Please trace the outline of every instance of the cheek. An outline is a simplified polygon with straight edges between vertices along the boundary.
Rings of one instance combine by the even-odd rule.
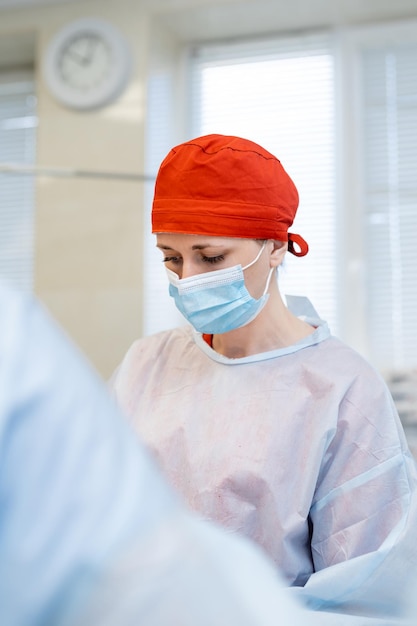
[[[245,285],[251,296],[257,299],[262,296],[265,286],[269,269],[265,268],[258,268],[254,269],[254,271],[250,273],[245,272]]]
[[[245,283],[248,290],[252,297],[259,298],[263,295],[268,284],[268,292],[271,290],[271,284],[275,281],[276,283],[276,268],[271,273],[271,271],[275,264],[270,263],[270,257],[265,255],[265,258],[260,258],[256,264],[244,272],[245,276]]]

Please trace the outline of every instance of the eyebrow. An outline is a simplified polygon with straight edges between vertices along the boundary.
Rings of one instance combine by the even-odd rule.
[[[195,244],[197,245],[193,245],[191,249],[194,250],[202,250],[208,248],[214,248],[219,247],[217,248],[225,247],[221,244]],[[161,244],[157,244],[156,247],[162,250],[173,250],[176,249],[169,246]]]

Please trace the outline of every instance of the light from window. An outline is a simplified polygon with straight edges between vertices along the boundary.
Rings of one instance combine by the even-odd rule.
[[[33,287],[34,233],[34,180],[32,175],[0,172],[0,276],[8,282],[25,291],[31,291]],[[35,161],[35,136],[37,123],[36,110],[36,99],[34,93],[34,83],[29,77],[6,74],[0,77],[0,163],[32,166]]]
[[[242,136],[258,143],[278,157],[296,184],[300,197],[300,206],[292,231],[300,234],[309,242],[310,252],[305,258],[295,258],[289,253],[280,279],[281,293],[308,296],[320,315],[329,322],[333,335],[338,332],[337,287],[335,168],[334,61],[328,42],[321,38],[307,39],[282,40],[243,45],[203,46],[194,51],[192,62],[192,114],[193,126],[190,134],[194,136],[215,133]]]

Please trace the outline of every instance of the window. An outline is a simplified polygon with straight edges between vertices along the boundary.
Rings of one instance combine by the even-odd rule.
[[[366,247],[366,287],[370,345],[373,361],[383,370],[417,366],[417,174],[417,29],[414,43],[406,42],[366,44],[362,51],[363,134],[364,168],[363,212]]]
[[[31,291],[33,284],[34,183],[33,176],[16,172],[10,174],[6,170],[5,165],[33,165],[35,160],[35,135],[37,123],[36,112],[36,101],[32,76],[28,74],[4,73],[0,75],[0,164],[4,166],[0,173],[0,276],[16,286],[26,291]]]
[[[417,305],[417,107],[417,22],[401,23],[352,29],[331,33],[311,33],[254,40],[193,44],[188,50],[187,127],[169,147],[191,137],[212,132],[241,135],[259,143],[278,157],[295,182],[300,194],[300,207],[292,230],[301,234],[310,244],[310,254],[302,258],[288,257],[280,279],[282,293],[307,295],[321,316],[328,321],[332,331],[361,352],[382,371],[417,368],[417,332],[415,328]],[[179,323],[166,308],[166,318],[157,320],[164,328]],[[167,285],[164,276],[159,289],[166,295]]]
[[[178,326],[185,323],[184,319],[176,308],[174,302],[168,292],[168,283],[161,253],[156,247],[156,238],[151,232],[151,210],[154,188],[154,182],[147,181],[144,185],[144,201],[145,207],[143,249],[143,282],[144,290],[143,335],[149,335],[164,329]],[[171,117],[174,85],[171,73],[163,71],[155,71],[151,76],[149,81],[147,98],[148,102],[147,127],[145,169],[148,174],[156,174],[161,162],[171,148],[176,143],[172,129],[174,123]]]
[[[258,143],[278,157],[296,184],[300,197],[300,205],[292,230],[301,234],[310,245],[309,255],[301,259],[288,254],[285,267],[279,279],[282,293],[308,296],[322,317],[328,321],[334,334],[338,334],[338,319],[336,233],[335,162],[334,65],[333,43],[329,35],[307,35],[303,36],[198,46],[191,51],[191,125],[189,136],[219,133],[242,136]]]

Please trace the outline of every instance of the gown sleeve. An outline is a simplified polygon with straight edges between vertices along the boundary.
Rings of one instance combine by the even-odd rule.
[[[415,568],[417,564],[417,513],[416,464],[408,449],[404,434],[391,396],[381,377],[369,371],[357,378],[341,403],[336,430],[326,450],[310,513],[311,529],[311,547],[315,571],[304,587],[294,590],[311,608],[384,617],[401,614],[406,600],[408,579],[406,575],[407,565]]]

